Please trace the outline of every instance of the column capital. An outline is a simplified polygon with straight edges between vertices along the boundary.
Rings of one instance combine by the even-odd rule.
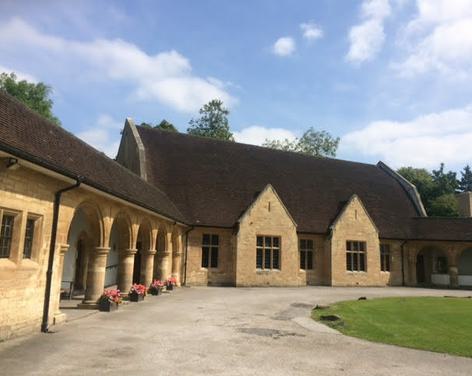
[[[137,253],[137,249],[121,249],[119,252],[127,256],[131,256],[136,254]]]
[[[109,253],[110,249],[110,247],[95,247],[95,253],[98,255],[107,255]]]
[[[150,250],[152,249],[148,250],[145,252],[147,255],[155,255],[157,252],[157,250]]]
[[[167,256],[171,255],[171,252],[169,251],[162,251],[158,253],[160,254],[158,255],[165,257],[163,256]]]
[[[61,244],[59,247],[59,249],[60,255],[64,255],[69,249],[69,244]]]
[[[179,257],[183,255],[183,252],[173,252],[173,256],[175,257]]]

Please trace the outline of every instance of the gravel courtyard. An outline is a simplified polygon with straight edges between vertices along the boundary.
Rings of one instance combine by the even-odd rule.
[[[96,313],[55,328],[55,334],[41,334],[0,343],[0,375],[22,375],[251,375],[470,375],[472,371],[472,359],[458,357],[373,343],[344,336],[309,319],[311,306],[361,297],[448,295],[469,296],[471,292],[436,290],[409,288],[351,288],[308,287],[300,288],[182,288],[159,297],[149,297],[142,303],[125,305],[114,313]]]

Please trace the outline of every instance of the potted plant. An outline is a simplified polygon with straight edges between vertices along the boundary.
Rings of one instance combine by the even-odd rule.
[[[166,282],[166,290],[171,292],[176,284],[176,278],[174,277],[169,277]]]
[[[122,302],[122,299],[120,290],[116,289],[105,289],[98,301],[99,309],[100,311],[109,312],[114,311],[118,309],[118,305]]]
[[[152,295],[160,295],[164,286],[164,282],[161,281],[156,279],[151,284],[148,290],[148,292]]]
[[[146,293],[146,288],[144,285],[140,284],[133,284],[129,292],[128,296],[130,301],[133,302],[138,302],[144,300],[144,297]]]

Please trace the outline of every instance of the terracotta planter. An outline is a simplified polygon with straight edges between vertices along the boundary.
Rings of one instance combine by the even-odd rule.
[[[129,296],[129,300],[132,302],[139,302],[144,300],[144,295],[135,293],[130,293]]]
[[[107,300],[100,300],[99,305],[99,310],[103,312],[110,312],[114,311],[118,309],[118,304],[114,302]]]

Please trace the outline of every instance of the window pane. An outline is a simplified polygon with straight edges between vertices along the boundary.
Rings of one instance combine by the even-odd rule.
[[[300,269],[304,270],[305,268],[305,264],[306,260],[305,258],[306,252],[303,250],[301,250],[300,253]]]
[[[346,247],[347,251],[351,251],[352,249],[352,242],[348,241],[346,243]]]
[[[209,264],[209,248],[207,247],[202,247],[202,267],[207,268]]]
[[[258,247],[262,247],[263,245],[263,237],[261,236],[257,236],[257,245]]]
[[[354,270],[352,268],[352,253],[346,253],[346,270],[350,271]]]
[[[352,267],[354,271],[358,271],[359,270],[358,267],[359,267],[358,258],[359,253],[355,253],[351,254],[353,255],[352,259],[353,263]]]
[[[309,250],[311,251],[307,251],[307,269],[311,270],[312,268],[313,270],[313,251]]]
[[[362,252],[365,252],[366,250],[366,243],[364,242],[359,242],[360,248],[358,249]]]
[[[213,247],[211,250],[211,267],[214,268],[218,267],[218,249],[217,247]]]
[[[274,237],[273,240],[273,247],[275,248],[279,248],[279,239],[278,237]]]
[[[263,253],[262,249],[258,248],[256,254],[256,268],[261,269],[262,269],[263,261]]]
[[[272,238],[270,237],[264,237],[265,245],[265,247],[271,247],[272,245]]]
[[[307,243],[307,249],[313,250],[312,249],[314,248],[313,244],[313,240],[308,240]]]
[[[271,267],[271,250],[269,249],[265,249],[264,252],[264,268],[266,269],[270,269]]]
[[[359,242],[352,242],[352,250],[356,252],[359,250]]]
[[[279,260],[279,250],[275,249],[277,250],[273,250],[273,255],[272,253],[273,258],[272,263],[272,268],[275,269],[280,269]]]
[[[202,243],[204,245],[209,245],[210,243],[210,235],[208,234],[203,234]]]
[[[385,271],[390,271],[390,255],[386,255],[385,264]]]
[[[14,216],[10,215],[4,215],[3,218],[1,227],[0,232],[0,258],[8,258],[10,255],[11,242],[12,238],[14,220]]]
[[[28,219],[26,225],[25,237],[24,248],[23,257],[26,258],[31,258],[33,241],[34,235],[34,231],[35,221],[32,219]]]
[[[365,255],[364,253],[360,253],[358,254],[359,258],[359,271],[364,271],[366,270],[365,265]]]
[[[306,249],[306,240],[302,240],[304,239],[300,240],[300,249]]]
[[[211,238],[211,243],[212,245],[216,245],[216,247],[219,243],[219,239],[218,235],[212,235]]]

